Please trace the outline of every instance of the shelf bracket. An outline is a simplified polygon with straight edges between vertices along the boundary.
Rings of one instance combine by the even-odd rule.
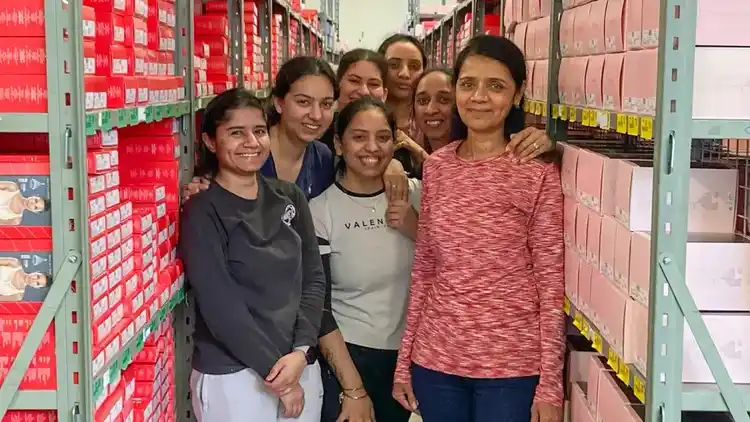
[[[663,253],[659,258],[658,266],[683,314],[686,321],[698,344],[701,351],[718,386],[722,397],[735,422],[750,422],[750,416],[747,412],[741,396],[722,361],[721,357],[717,348],[711,337],[707,327],[687,286],[684,278],[669,255]]]
[[[28,369],[32,359],[40,344],[47,330],[50,326],[71,287],[74,278],[82,264],[82,254],[77,251],[70,251],[67,255],[57,274],[37,316],[34,321],[11,367],[7,377],[0,387],[0,420],[2,420],[17,396],[19,386]]]

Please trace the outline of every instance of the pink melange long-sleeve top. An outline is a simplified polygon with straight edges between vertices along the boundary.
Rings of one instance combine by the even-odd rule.
[[[395,382],[410,382],[410,363],[440,372],[470,378],[503,378],[539,375],[540,380],[534,401],[561,405],[563,400],[564,320],[563,306],[564,290],[563,202],[558,165],[535,160],[524,164],[515,164],[507,154],[486,160],[471,161],[460,158],[456,153],[459,142],[454,142],[430,156],[423,168],[423,190],[406,325],[399,354]]]

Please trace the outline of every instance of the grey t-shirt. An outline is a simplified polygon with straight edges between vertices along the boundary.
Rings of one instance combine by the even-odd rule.
[[[322,256],[330,253],[331,285],[331,303],[333,314],[346,342],[366,347],[387,350],[396,350],[400,347],[401,336],[404,329],[410,277],[414,251],[414,242],[388,226],[385,215],[387,207],[386,193],[380,192],[370,196],[348,192],[337,182],[309,203]],[[409,201],[418,212],[421,193],[421,182],[415,179],[409,179]]]

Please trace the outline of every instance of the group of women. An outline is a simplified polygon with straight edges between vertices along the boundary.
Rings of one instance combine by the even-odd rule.
[[[427,422],[560,422],[562,417],[563,291],[562,195],[553,142],[540,130],[524,127],[522,104],[526,73],[524,54],[507,38],[485,35],[473,38],[457,57],[454,69],[428,69],[420,42],[408,35],[393,35],[376,51],[357,49],[343,55],[336,75],[327,63],[315,57],[295,57],[280,67],[268,105],[241,88],[218,95],[204,111],[197,178],[185,188],[179,249],[196,306],[193,369],[190,388],[197,421],[405,422],[416,412]]]

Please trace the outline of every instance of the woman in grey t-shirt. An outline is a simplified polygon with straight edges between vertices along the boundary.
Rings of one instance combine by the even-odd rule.
[[[333,422],[337,419],[373,418],[379,421],[406,422],[410,416],[391,396],[393,375],[404,322],[412,263],[421,185],[417,180],[409,180],[409,198],[405,201],[388,201],[383,184],[383,173],[393,157],[396,140],[396,126],[394,117],[380,100],[368,97],[349,103],[340,113],[337,120],[335,146],[337,154],[342,156],[339,180],[310,203],[327,279],[330,304],[323,311],[332,312],[340,330],[321,337],[320,346],[327,368],[335,377],[323,375],[326,403],[323,408],[336,407],[332,413],[324,411],[323,422]]]

